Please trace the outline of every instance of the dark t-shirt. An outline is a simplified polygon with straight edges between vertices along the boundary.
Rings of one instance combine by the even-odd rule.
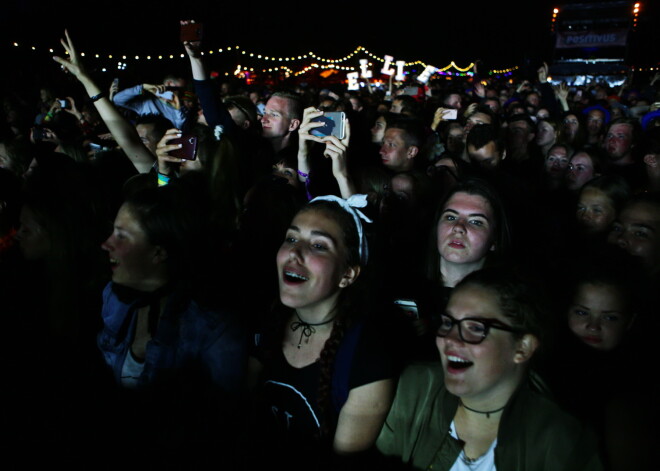
[[[255,394],[254,415],[250,433],[252,443],[262,450],[255,459],[270,463],[286,461],[289,466],[294,455],[308,464],[309,469],[315,469],[313,463],[321,463],[329,457],[331,438],[322,439],[323,424],[327,421],[331,431],[336,427],[339,411],[331,407],[327,418],[319,405],[319,388],[321,376],[321,366],[318,361],[302,368],[294,368],[286,360],[281,348],[268,357],[258,346],[254,353],[265,366]],[[351,361],[345,368],[336,362],[333,382],[346,383],[349,390],[377,381],[395,377],[394,360],[383,335],[373,325],[365,324],[359,333]],[[336,400],[338,393],[334,388],[332,394]],[[345,334],[344,345],[349,335]]]

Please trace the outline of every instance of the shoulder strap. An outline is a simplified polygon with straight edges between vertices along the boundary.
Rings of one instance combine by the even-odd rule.
[[[352,363],[357,345],[365,322],[359,321],[350,328],[344,336],[336,354],[333,373],[331,394],[333,404],[337,413],[341,410],[348,397],[349,391],[349,381]]]

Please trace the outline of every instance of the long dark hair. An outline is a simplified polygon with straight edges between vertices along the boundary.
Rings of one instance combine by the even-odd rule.
[[[352,216],[337,203],[330,201],[315,201],[306,204],[297,214],[307,211],[316,211],[328,218],[335,220],[342,231],[342,239],[346,249],[344,263],[345,267],[361,266],[361,272],[357,280],[348,287],[341,289],[335,308],[335,317],[331,333],[319,356],[320,376],[318,391],[318,405],[321,412],[321,438],[328,438],[332,436],[336,419],[336,412],[332,403],[331,390],[336,354],[346,333],[358,320],[367,315],[367,305],[365,296],[368,275],[363,264],[361,264],[359,250],[360,242],[355,221]],[[268,347],[272,349],[281,348],[281,340],[288,322],[292,313],[292,309],[284,307],[280,304],[277,309],[282,313],[278,317],[279,333]]]
[[[455,193],[464,193],[481,196],[490,203],[494,216],[494,249],[488,256],[487,263],[493,262],[504,259],[510,253],[512,236],[509,221],[508,211],[494,186],[487,181],[479,177],[468,177],[457,183],[446,195],[437,209],[431,229],[429,239],[427,262],[427,279],[437,283],[441,283],[440,264],[440,256],[437,245],[437,225],[448,201]]]

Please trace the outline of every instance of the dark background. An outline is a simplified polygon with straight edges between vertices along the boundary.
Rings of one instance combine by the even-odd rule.
[[[15,41],[24,46],[28,44],[42,51],[52,48],[59,54],[62,50],[58,41],[67,27],[79,50],[104,54],[178,54],[183,50],[178,40],[178,20],[188,18],[205,23],[206,45],[210,48],[224,48],[231,45],[266,55],[294,56],[312,51],[323,57],[343,57],[361,45],[379,57],[387,54],[406,61],[420,60],[441,68],[453,60],[462,68],[480,59],[485,68],[500,69],[516,66],[533,68],[542,61],[552,61],[552,37],[549,27],[554,3],[548,0],[487,2],[454,1],[418,2],[397,2],[395,7],[388,7],[383,0],[329,1],[229,1],[116,0],[105,2],[63,2],[38,0],[4,2],[0,19],[0,32],[3,48]],[[643,5],[641,26],[648,32],[635,46],[637,60],[643,52],[643,61],[657,64],[660,24],[657,6],[647,2]],[[28,60],[38,68],[44,61],[44,56],[36,56]],[[244,58],[227,56],[218,59],[233,64]],[[187,60],[170,63],[188,70]]]
[[[115,0],[104,2],[63,2],[38,0],[8,1],[3,5],[2,34],[10,40],[30,41],[54,45],[64,29],[68,27],[79,44],[104,50],[161,51],[176,47],[178,19],[193,18],[206,24],[209,43],[217,41],[217,47],[233,43],[268,54],[281,55],[295,55],[312,50],[323,55],[341,57],[361,45],[381,56],[385,54],[440,64],[453,60],[459,63],[469,62],[477,58],[488,59],[502,67],[511,65],[530,54],[536,54],[548,45],[552,3],[546,0],[490,2],[397,2],[394,8],[388,7],[382,0],[332,1],[227,1]]]

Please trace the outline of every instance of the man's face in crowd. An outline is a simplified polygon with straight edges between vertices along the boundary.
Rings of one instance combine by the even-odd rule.
[[[469,132],[475,125],[484,124],[492,124],[492,119],[488,114],[480,112],[476,112],[469,117],[464,127],[464,134],[466,137]]]
[[[393,99],[392,105],[390,110],[392,113],[399,114],[402,112],[403,104],[401,100],[399,100],[395,99],[394,101]]]
[[[409,169],[412,164],[413,153],[411,147],[407,146],[404,139],[405,131],[401,129],[393,128],[388,128],[385,132],[380,152],[382,163],[391,170],[396,171],[404,171]]]
[[[268,139],[281,138],[298,128],[299,120],[289,118],[289,103],[287,99],[283,97],[276,96],[270,98],[267,102],[263,116],[261,120],[262,128],[262,136]]]
[[[611,126],[606,135],[604,144],[605,150],[609,158],[613,161],[617,161],[626,157],[630,152],[632,148],[632,127],[628,124],[616,124]]]
[[[595,135],[599,134],[603,127],[605,120],[605,114],[600,110],[591,110],[587,115],[587,128],[589,135]]]
[[[467,148],[470,161],[475,165],[487,169],[494,169],[498,167],[503,158],[503,153],[497,149],[497,145],[493,140],[477,150],[473,145],[469,144]]]
[[[526,148],[528,144],[534,137],[532,130],[527,122],[520,120],[511,122],[508,126],[508,137],[510,146],[514,148]]]
[[[139,124],[135,126],[141,140],[146,147],[156,156],[156,147],[158,143],[154,135],[154,124]]]
[[[460,95],[458,94],[451,94],[445,99],[444,103],[447,107],[459,110],[462,108],[462,100]]]

